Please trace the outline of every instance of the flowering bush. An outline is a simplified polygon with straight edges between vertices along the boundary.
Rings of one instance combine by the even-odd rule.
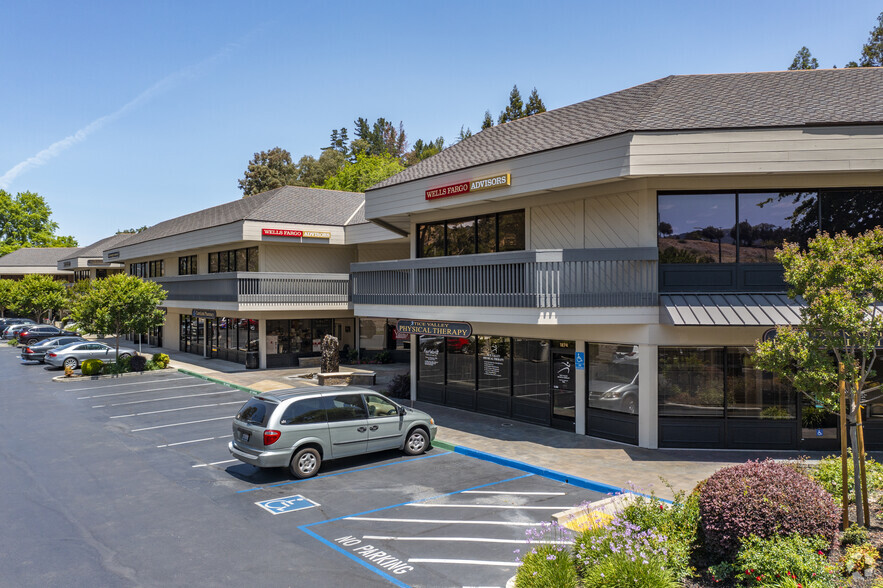
[[[866,569],[874,567],[879,557],[879,551],[871,543],[864,543],[860,545],[852,545],[847,548],[844,555],[841,559],[844,573],[850,574],[854,572],[862,572]]]
[[[721,469],[710,477],[701,488],[699,502],[701,525],[706,548],[711,555],[723,559],[730,559],[739,548],[741,540],[753,535],[763,538],[795,533],[805,536],[822,536],[825,540],[825,547],[829,547],[837,531],[839,515],[831,496],[816,482],[787,465],[766,460],[753,461]]]
[[[545,523],[539,527],[528,529],[526,536],[530,549],[518,558],[522,561],[515,578],[515,588],[539,588],[552,587],[575,588],[578,584],[578,575],[568,547],[573,541],[572,532],[556,523]],[[521,554],[518,549],[515,554]]]
[[[167,367],[170,361],[170,357],[166,354],[162,353],[157,353],[152,356],[151,360],[157,367],[157,369],[163,369]]]
[[[676,560],[681,556],[670,551],[666,536],[651,530],[646,530],[618,516],[606,528],[585,530],[575,541],[574,554],[578,568],[584,573],[585,585],[600,588],[630,585],[652,588],[666,588],[678,586],[676,569],[685,567],[686,562]]]
[[[739,583],[749,586],[778,586],[795,584],[811,584],[826,587],[835,586],[836,574],[828,563],[823,551],[828,545],[825,539],[804,537],[797,534],[786,536],[775,536],[767,539],[763,539],[753,535],[743,540],[736,559],[735,577]]]

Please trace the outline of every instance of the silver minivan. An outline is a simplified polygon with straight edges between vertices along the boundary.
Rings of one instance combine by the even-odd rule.
[[[288,467],[294,478],[309,478],[317,473],[323,460],[333,459],[392,449],[400,449],[409,455],[420,455],[429,448],[437,429],[432,418],[424,412],[403,406],[372,390],[352,386],[344,387],[323,386],[263,393],[250,399],[235,416],[232,425],[233,439],[228,445],[229,452],[239,460],[261,468]]]

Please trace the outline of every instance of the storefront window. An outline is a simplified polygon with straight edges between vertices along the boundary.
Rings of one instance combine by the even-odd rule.
[[[548,405],[550,401],[550,345],[548,340],[520,339],[514,339],[514,357],[513,361],[514,387],[514,396],[527,400]]]
[[[266,351],[267,355],[282,354],[291,354],[289,328],[289,320],[268,320],[266,330]]]
[[[442,337],[437,337],[422,335],[419,338],[418,377],[421,382],[432,384],[441,385],[445,385],[445,339]]]
[[[467,338],[458,338],[452,337],[446,338],[447,384],[461,386],[475,389],[476,383],[476,373],[475,336]]]
[[[588,403],[590,408],[638,415],[639,384],[638,379],[638,347],[634,345],[593,344],[588,345],[588,359],[589,369],[588,378],[589,396]]]
[[[436,257],[445,255],[445,223],[433,223],[435,224],[418,225],[419,246],[418,253],[419,257]]]
[[[694,348],[660,347],[659,352],[658,394],[659,398],[659,416],[685,416],[722,417],[724,413],[724,352],[722,348]]]
[[[475,219],[464,219],[460,220],[447,222],[447,255],[453,255],[474,254],[476,242],[475,235]]]
[[[525,250],[525,210],[519,210],[475,217],[457,219],[429,224],[417,224],[418,242],[418,257],[428,257]]]
[[[727,348],[727,386],[728,394],[727,417],[756,418],[771,420],[792,419],[796,418],[796,401],[793,388],[780,380],[772,374],[754,367],[753,347]]]
[[[290,343],[292,348],[292,352],[296,353],[305,354],[312,353],[312,325],[310,319],[295,319],[290,322]]]
[[[487,215],[476,218],[477,231],[476,253],[491,253],[497,251],[497,219],[496,215]]]
[[[387,320],[384,318],[359,318],[359,348],[367,350],[381,350],[386,348],[386,330]]]
[[[510,251],[520,251],[525,249],[525,212],[522,210],[498,214],[498,240],[497,251],[501,252]]]
[[[510,358],[511,339],[507,337],[483,336],[477,336],[478,354],[478,384],[480,392],[510,396],[511,373]]]

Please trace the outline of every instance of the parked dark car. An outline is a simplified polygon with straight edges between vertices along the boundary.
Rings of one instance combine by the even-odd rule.
[[[16,339],[19,332],[23,329],[33,325],[33,323],[23,324],[19,323],[9,324],[3,331],[2,334],[2,339]]]
[[[2,318],[0,321],[0,334],[7,327],[12,325],[25,324],[35,324],[33,320],[25,318]]]
[[[77,336],[61,336],[44,340],[33,345],[25,345],[22,349],[20,358],[25,361],[43,361],[47,352],[51,351],[72,343],[85,342],[84,338]]]
[[[51,325],[35,325],[33,326],[27,326],[20,331],[17,337],[20,343],[24,343],[28,345],[32,345],[40,341],[51,338],[61,336],[76,336],[77,332],[63,330]]]

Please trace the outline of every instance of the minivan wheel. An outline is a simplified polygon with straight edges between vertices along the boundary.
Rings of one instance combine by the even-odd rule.
[[[428,435],[422,428],[416,428],[410,432],[404,447],[404,452],[408,455],[419,455],[423,453],[427,450],[429,443]]]
[[[72,357],[68,357],[70,358],[65,359],[63,363],[63,366],[67,368],[76,369],[78,365],[77,359]]]
[[[315,476],[321,465],[321,456],[317,450],[307,447],[296,452],[291,461],[289,468],[292,475],[299,479],[303,479]]]

